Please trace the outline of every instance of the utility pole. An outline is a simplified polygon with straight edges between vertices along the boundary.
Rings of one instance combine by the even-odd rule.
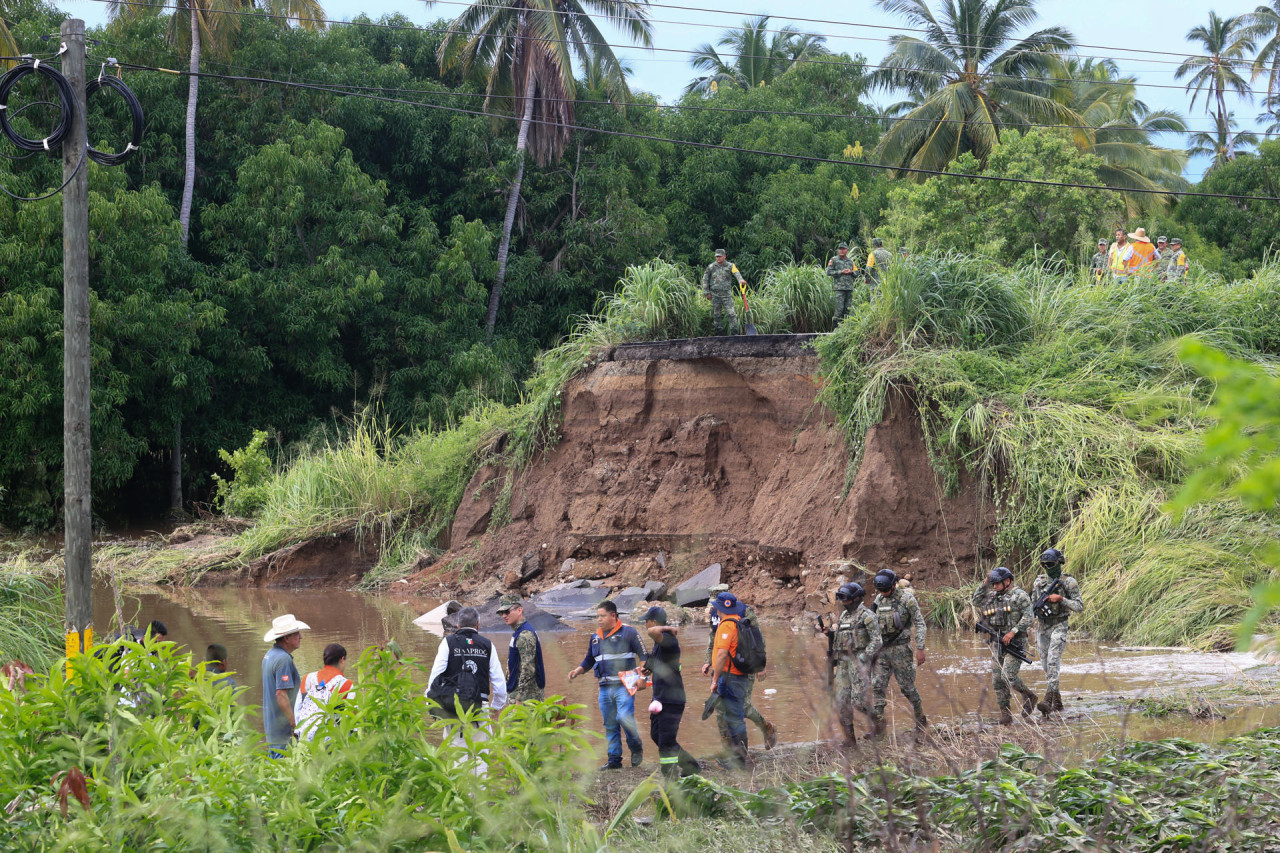
[[[64,326],[64,534],[66,626],[66,652],[68,659],[90,651],[93,644],[92,616],[90,410],[90,346],[87,179],[85,110],[86,104],[86,45],[84,20],[68,19],[61,24],[62,72],[71,85],[75,98],[70,133],[62,143],[63,188]]]

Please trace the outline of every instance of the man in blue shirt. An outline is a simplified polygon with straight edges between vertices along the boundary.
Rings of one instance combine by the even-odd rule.
[[[262,661],[263,719],[265,739],[272,757],[280,758],[292,740],[295,726],[294,707],[301,679],[292,656],[301,644],[301,631],[311,628],[288,613],[273,620],[272,627],[264,636],[264,642],[273,643]]]
[[[639,634],[634,628],[621,624],[614,602],[605,599],[597,608],[598,631],[591,636],[587,652],[581,664],[568,674],[571,681],[591,668],[599,683],[598,703],[603,717],[608,747],[608,763],[601,769],[608,770],[622,769],[622,752],[621,733],[625,732],[633,768],[643,762],[643,745],[637,730],[634,713],[634,696],[621,681],[620,673],[637,670],[646,656]]]

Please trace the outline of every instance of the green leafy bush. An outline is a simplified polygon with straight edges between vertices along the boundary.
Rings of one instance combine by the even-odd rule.
[[[216,484],[215,503],[222,512],[230,516],[253,517],[258,514],[268,499],[267,485],[273,468],[272,461],[266,451],[268,432],[256,429],[249,443],[244,447],[229,453],[224,449],[219,449],[219,458],[233,470],[233,476],[229,481],[214,473],[213,478]]]

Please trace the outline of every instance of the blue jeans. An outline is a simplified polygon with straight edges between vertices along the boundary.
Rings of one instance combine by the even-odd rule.
[[[620,763],[622,755],[621,730],[625,732],[629,750],[636,755],[642,753],[643,747],[636,724],[634,712],[634,698],[622,684],[601,684],[599,690],[598,702],[603,718],[608,748],[608,758],[611,763]]]
[[[745,708],[748,695],[748,677],[725,673],[720,676],[717,691],[721,699],[721,704],[724,711],[728,736],[731,741],[740,739],[745,745],[747,734],[745,719]]]

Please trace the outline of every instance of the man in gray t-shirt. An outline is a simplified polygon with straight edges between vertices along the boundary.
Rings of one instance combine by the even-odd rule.
[[[289,614],[274,619],[271,630],[264,635],[264,642],[274,643],[263,658],[262,667],[263,699],[263,721],[265,738],[272,756],[279,757],[292,740],[295,726],[294,705],[302,680],[291,655],[301,644],[301,631],[309,630],[309,626]]]

